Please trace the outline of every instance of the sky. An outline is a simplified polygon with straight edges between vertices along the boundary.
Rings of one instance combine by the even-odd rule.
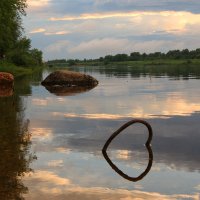
[[[183,49],[187,48],[191,50],[200,47],[200,1],[196,0],[27,0],[28,6],[27,11],[27,16],[23,18],[23,23],[25,30],[25,35],[32,40],[32,48],[37,48],[43,51],[44,60],[61,59],[71,59],[98,58],[107,55],[114,55],[120,53],[130,54],[132,52],[136,52],[147,53],[159,51],[164,52],[175,49]]]

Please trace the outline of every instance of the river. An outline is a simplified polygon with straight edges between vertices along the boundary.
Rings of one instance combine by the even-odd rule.
[[[76,67],[74,70],[90,74],[99,81],[99,85],[91,90],[58,94],[49,93],[40,83],[52,70],[45,70],[32,76],[16,79],[14,94],[10,97],[0,97],[0,193],[1,199],[23,199],[32,200],[45,199],[58,200],[62,199],[79,200],[101,199],[109,200],[150,199],[200,199],[200,85],[200,70],[198,66],[191,68],[187,66],[174,67],[170,66],[162,66],[142,68],[135,68],[128,66],[96,67]],[[151,125],[153,132],[153,136],[150,147],[152,154],[150,159],[149,149],[144,145],[148,138],[148,130],[144,125],[139,123],[133,124],[120,133],[110,144],[107,151],[110,160],[125,174],[132,177],[137,177],[144,172],[150,161],[151,165],[146,174],[140,180],[130,181],[124,178],[111,167],[102,154],[102,148],[110,135],[132,119],[143,119]]]

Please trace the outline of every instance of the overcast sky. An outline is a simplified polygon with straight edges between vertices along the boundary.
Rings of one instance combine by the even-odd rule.
[[[195,49],[200,47],[200,1],[196,0],[27,0],[28,4],[27,15],[24,19],[25,34],[32,40],[32,47],[37,48],[43,51],[45,60],[64,58],[77,58],[81,59],[86,58],[98,58],[109,54],[126,53],[128,54],[134,51],[144,52],[148,53],[158,51],[165,52],[172,49]]]

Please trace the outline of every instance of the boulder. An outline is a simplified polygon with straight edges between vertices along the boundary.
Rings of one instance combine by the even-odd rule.
[[[0,97],[12,96],[13,94],[14,78],[12,74],[4,72],[0,72]]]
[[[0,72],[0,86],[13,86],[14,84],[14,78],[12,74],[5,72]]]
[[[94,78],[92,76],[77,72],[64,70],[60,70],[52,73],[48,76],[47,76],[45,80],[43,80],[41,84],[45,86],[55,86],[55,85],[71,87],[74,86],[82,86],[86,87],[91,86],[96,86],[98,83],[98,81]]]

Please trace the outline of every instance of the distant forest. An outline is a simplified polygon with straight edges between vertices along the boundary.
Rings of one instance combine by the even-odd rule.
[[[165,59],[173,59],[177,60],[186,59],[200,59],[200,48],[195,49],[197,50],[191,50],[191,51],[187,49],[179,50],[171,50],[166,53],[158,52],[152,53],[146,54],[148,53],[133,52],[129,54],[131,55],[125,54],[107,55],[104,57],[100,57],[96,59],[85,59],[81,60],[77,59],[58,59],[47,61],[47,65],[64,64],[73,65],[78,63],[91,62],[102,62],[105,64],[112,62],[134,61],[156,60]]]

